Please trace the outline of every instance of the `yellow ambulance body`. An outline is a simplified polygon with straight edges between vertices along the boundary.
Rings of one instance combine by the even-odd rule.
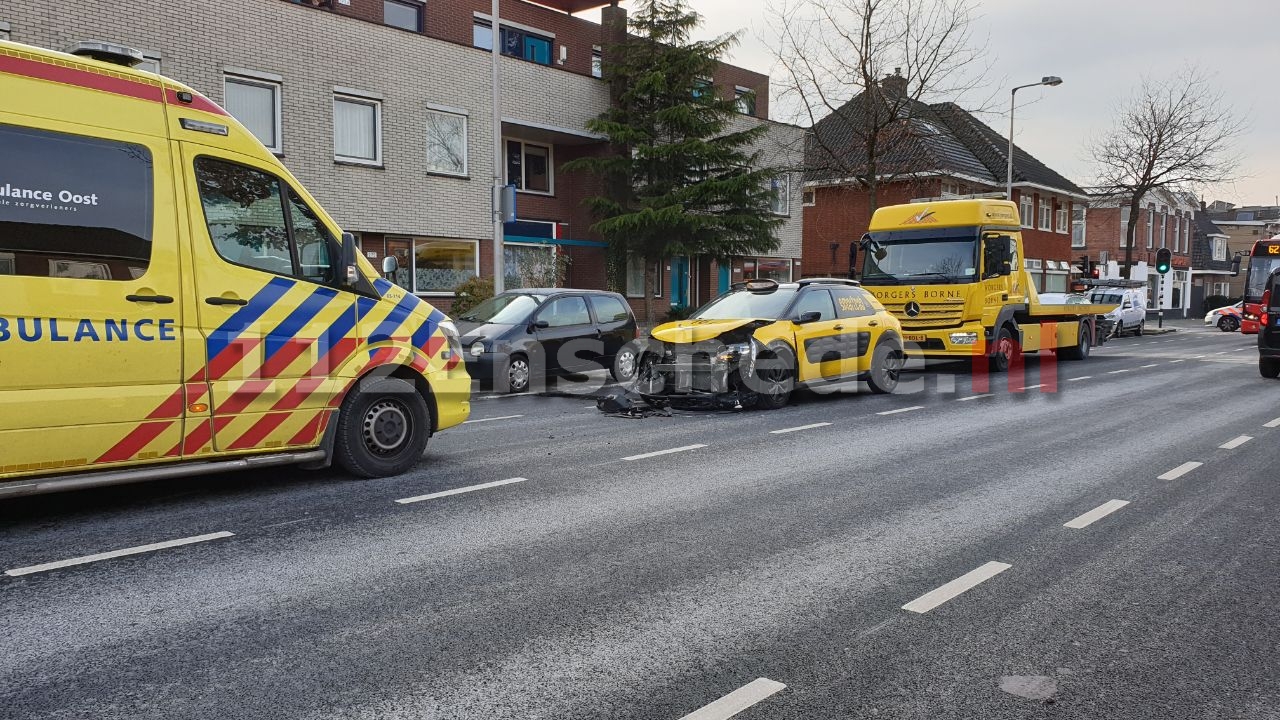
[[[119,64],[0,41],[0,497],[266,465],[340,466],[360,476],[402,473],[419,461],[431,433],[462,423],[469,415],[470,384],[453,324],[437,309],[379,277],[355,246],[275,156],[224,110],[184,85]]]

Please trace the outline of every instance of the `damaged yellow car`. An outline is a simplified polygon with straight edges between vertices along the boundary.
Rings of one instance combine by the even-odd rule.
[[[659,406],[677,402],[718,407],[775,409],[786,405],[796,388],[863,379],[874,393],[891,393],[897,386],[905,358],[899,322],[869,293],[853,280],[817,278],[787,284],[761,278],[737,284],[728,292],[697,310],[689,319],[660,325],[653,330],[642,353],[634,389],[649,404]]]

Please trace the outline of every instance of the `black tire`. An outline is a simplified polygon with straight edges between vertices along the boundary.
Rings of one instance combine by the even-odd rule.
[[[1002,326],[998,333],[990,358],[990,371],[998,373],[1006,373],[1020,353],[1017,342],[1014,338],[1012,333],[1007,326]]]
[[[775,348],[758,359],[753,384],[758,397],[756,405],[763,409],[779,409],[788,403],[795,386],[796,364],[790,351],[784,348]]]
[[[1280,359],[1272,358],[1259,358],[1259,373],[1263,378],[1274,379],[1280,376]]]
[[[1232,316],[1222,316],[1216,326],[1223,332],[1234,332],[1240,329],[1240,323],[1239,319]]]
[[[1118,320],[1113,331],[1113,337],[1118,338],[1122,337],[1124,330],[1123,326],[1123,322],[1119,321]]]
[[[633,344],[628,343],[619,350],[609,370],[611,376],[615,382],[624,383],[628,382],[636,377],[638,366],[637,350]]]
[[[879,394],[889,394],[894,392],[899,384],[900,376],[904,363],[904,353],[895,341],[890,340],[879,343],[873,350],[870,368],[867,377],[867,384],[873,392]]]
[[[1081,323],[1079,331],[1078,343],[1075,347],[1059,349],[1058,353],[1061,358],[1068,360],[1077,361],[1086,360],[1090,355],[1092,343],[1092,334],[1088,323]]]
[[[1139,337],[1143,335],[1145,330],[1145,321],[1141,321],[1134,332],[1134,336]]]
[[[405,473],[420,461],[427,445],[431,429],[431,415],[427,403],[412,384],[399,378],[384,377],[361,381],[344,402],[339,416],[334,449],[334,460],[347,472],[363,478],[385,477]]]
[[[515,354],[510,357],[499,380],[505,392],[514,393],[523,393],[529,389],[532,377],[532,367],[527,357],[521,354]]]

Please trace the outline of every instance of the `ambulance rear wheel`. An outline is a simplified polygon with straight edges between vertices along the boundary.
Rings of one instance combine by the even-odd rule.
[[[425,401],[412,384],[397,378],[385,377],[362,381],[344,403],[340,414],[334,450],[336,462],[344,469],[354,475],[365,478],[384,477],[403,473],[416,466],[425,451],[430,431],[430,412]]]

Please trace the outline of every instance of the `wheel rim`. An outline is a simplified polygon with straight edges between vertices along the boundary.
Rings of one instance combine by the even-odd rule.
[[[788,396],[790,390],[788,386],[789,373],[785,369],[777,368],[770,368],[761,373],[761,377],[765,383],[764,394],[774,401],[780,401]]]
[[[997,343],[996,349],[997,355],[1002,356],[1005,362],[1010,362],[1013,354],[1013,342],[1011,338],[1005,337],[1001,337]]]
[[[522,390],[528,385],[530,374],[530,370],[527,362],[523,359],[519,358],[511,361],[508,372],[508,376],[510,388],[514,390]]]
[[[366,448],[376,455],[383,456],[392,455],[398,452],[405,446],[412,435],[413,425],[412,417],[407,407],[398,401],[390,399],[384,399],[374,404],[367,412],[362,422],[363,438]]]
[[[887,390],[891,390],[898,384],[902,367],[902,353],[895,349],[889,351],[885,356],[882,362],[879,370],[880,378],[879,384]]]
[[[620,379],[630,378],[635,373],[636,365],[635,353],[629,350],[624,350],[618,356],[616,360],[617,371]]]

